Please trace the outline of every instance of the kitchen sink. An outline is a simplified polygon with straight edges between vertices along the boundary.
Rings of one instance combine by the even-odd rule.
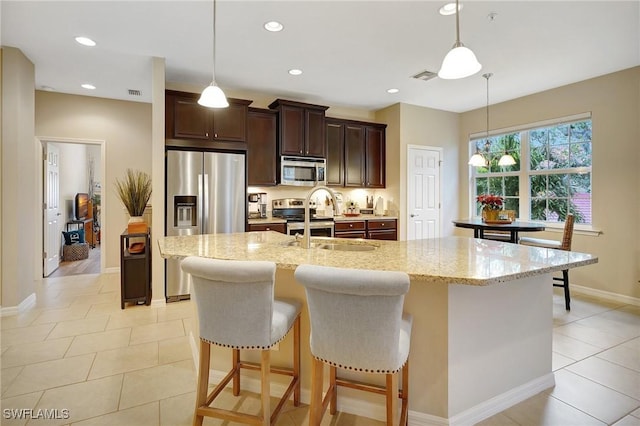
[[[291,247],[301,247],[301,241],[295,240],[293,241],[288,242],[284,245]],[[313,242],[311,242],[311,248],[317,248],[322,245],[323,245],[323,243]]]
[[[372,245],[360,244],[323,244],[319,246],[320,249],[340,251],[374,251],[377,247]]]

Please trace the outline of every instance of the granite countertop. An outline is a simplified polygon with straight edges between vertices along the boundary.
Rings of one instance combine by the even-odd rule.
[[[372,214],[361,214],[358,216],[335,216],[333,220],[337,222],[340,221],[354,221],[371,220],[398,219],[398,216],[379,216]]]
[[[249,218],[248,220],[248,224],[264,224],[283,223],[287,223],[287,220],[282,218],[274,217],[268,216],[270,217],[264,218]]]
[[[367,244],[377,246],[375,251],[338,251],[315,248],[307,249],[288,245],[294,237],[272,231],[239,233],[162,237],[157,240],[162,257],[179,259],[189,256],[197,256],[233,260],[265,260],[275,262],[279,268],[294,269],[302,263],[358,269],[394,270],[407,272],[414,281],[475,285],[481,286],[504,282],[546,273],[597,263],[597,257],[588,254],[504,243],[495,241],[458,237],[446,237],[437,239],[406,241],[353,240],[317,237],[313,241],[347,244]]]

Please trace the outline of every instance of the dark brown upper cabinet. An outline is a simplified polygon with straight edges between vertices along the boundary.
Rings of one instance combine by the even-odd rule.
[[[248,185],[255,186],[272,186],[276,185],[277,173],[277,111],[254,108],[249,108],[248,116],[247,143]]]
[[[326,122],[327,172],[327,184],[336,186],[374,188],[384,188],[386,184],[386,174],[385,133],[386,125],[381,124],[339,119],[327,117]]]
[[[325,158],[326,154],[325,127],[325,112],[329,107],[279,99],[277,99],[269,105],[269,108],[278,111],[278,131],[279,151],[278,155],[286,155]]]
[[[248,106],[252,101],[228,98],[229,107],[225,108],[214,109],[201,106],[197,102],[200,94],[173,91],[167,90],[165,97],[165,139],[170,140],[179,140],[209,142],[246,142],[247,136],[247,122]],[[179,143],[169,143],[167,144],[182,145]],[[209,144],[202,147],[211,147]]]

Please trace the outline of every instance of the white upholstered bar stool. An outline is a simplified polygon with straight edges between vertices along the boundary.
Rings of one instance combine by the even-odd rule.
[[[199,322],[200,344],[200,355],[196,404],[193,425],[202,425],[203,415],[252,425],[269,425],[275,423],[282,408],[293,392],[294,405],[299,406],[300,390],[299,370],[300,362],[300,317],[301,305],[299,301],[274,299],[275,263],[262,261],[239,261],[208,259],[196,257],[189,257],[182,261],[182,270],[191,274]],[[209,406],[233,378],[233,393],[236,397],[240,392],[240,372],[241,368],[261,371],[261,414],[256,416]],[[211,344],[232,348],[232,369],[208,395]],[[293,368],[272,368],[270,362],[270,348],[283,339],[293,326]],[[272,414],[270,406],[270,372],[291,376],[290,384]],[[240,361],[240,350],[261,350],[261,364]]]
[[[319,426],[328,403],[331,414],[335,414],[337,407],[337,385],[386,395],[386,413],[387,425],[406,425],[408,420],[408,379],[409,369],[408,360],[412,322],[412,316],[403,312],[404,296],[409,290],[410,282],[407,273],[400,272],[361,270],[305,265],[300,265],[295,272],[295,279],[305,287],[311,326],[310,346],[312,357],[312,383],[309,424],[313,426]],[[337,378],[337,368],[376,374],[386,374],[386,386],[378,386]],[[322,399],[324,362],[330,365],[330,381],[326,396]],[[402,390],[398,390],[398,374],[402,370]],[[400,421],[398,422],[398,397],[402,402]]]
[[[575,219],[573,214],[567,214],[564,228],[562,241],[523,237],[518,240],[520,244],[524,245],[570,251],[571,249],[573,232]],[[553,278],[554,281],[561,281],[563,284],[558,284],[554,283],[553,285],[557,287],[562,287],[564,290],[565,306],[566,310],[570,310],[569,270],[562,270],[562,278],[558,277]]]

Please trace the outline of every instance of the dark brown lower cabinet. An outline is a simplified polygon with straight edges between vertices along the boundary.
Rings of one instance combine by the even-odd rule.
[[[339,221],[334,223],[334,236],[338,238],[366,238],[366,221],[353,221],[341,222]]]
[[[132,233],[130,234],[125,231],[120,235],[120,248],[121,260],[120,264],[121,274],[121,309],[124,309],[126,302],[150,305],[151,301],[151,248],[150,231],[146,233]],[[138,251],[140,244],[144,244],[142,251]]]
[[[248,231],[274,231],[286,234],[286,223],[270,223],[266,224],[248,224]]]
[[[397,240],[397,219],[369,219],[371,220],[353,221],[339,221],[335,222],[335,229],[334,236],[338,238],[358,238],[380,240]]]

